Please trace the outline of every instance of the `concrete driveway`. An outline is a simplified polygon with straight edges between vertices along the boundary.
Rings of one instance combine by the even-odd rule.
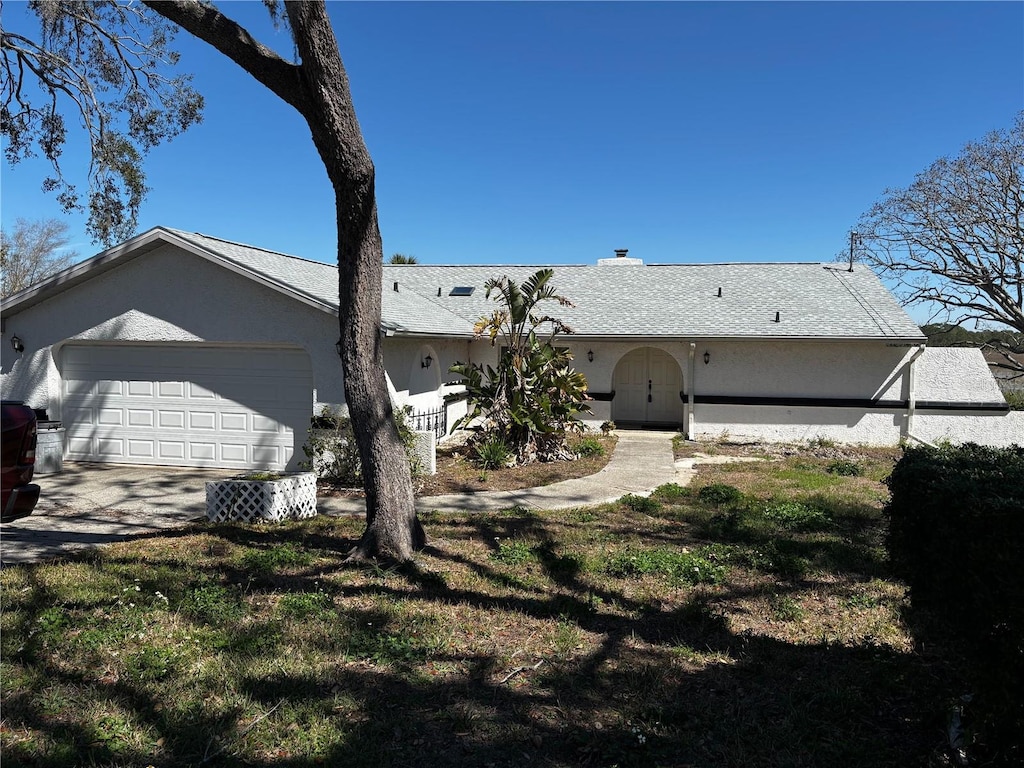
[[[195,519],[205,519],[205,481],[224,478],[231,471],[182,469],[74,462],[65,462],[63,473],[38,475],[33,480],[41,486],[40,499],[32,515],[10,523],[0,524],[0,560],[3,564],[34,561],[65,554],[75,549],[113,542],[181,525]]]

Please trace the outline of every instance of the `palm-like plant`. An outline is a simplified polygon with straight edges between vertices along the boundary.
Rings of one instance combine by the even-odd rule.
[[[500,306],[475,324],[476,337],[488,337],[493,347],[501,339],[502,348],[497,367],[458,363],[449,370],[464,377],[470,397],[470,411],[455,426],[460,426],[482,417],[487,435],[500,437],[511,449],[519,463],[568,457],[565,442],[566,431],[579,431],[581,424],[575,417],[590,410],[586,402],[587,383],[585,377],[571,367],[572,354],[565,349],[558,349],[554,343],[558,334],[571,334],[573,330],[559,319],[538,313],[538,304],[556,300],[561,307],[573,307],[571,301],[557,293],[550,283],[554,273],[552,269],[541,269],[520,284],[506,276],[485,282],[486,298],[494,296]]]

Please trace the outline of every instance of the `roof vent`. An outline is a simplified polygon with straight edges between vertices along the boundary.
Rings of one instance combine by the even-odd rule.
[[[718,297],[722,297],[722,287],[718,287],[717,296]]]
[[[393,291],[398,293],[399,289],[399,283],[400,282],[396,281],[393,284]]]
[[[781,322],[780,312],[778,310],[775,314],[775,317],[774,322],[777,323]]]
[[[627,257],[628,249],[614,249],[615,258],[608,258],[598,259],[598,266],[605,266],[610,265],[619,266],[625,265],[638,266],[643,266],[643,259]]]

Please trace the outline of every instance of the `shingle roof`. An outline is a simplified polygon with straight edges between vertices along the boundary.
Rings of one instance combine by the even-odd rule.
[[[737,263],[729,264],[669,264],[644,266],[554,265],[553,287],[576,305],[572,308],[554,307],[550,309],[583,337],[645,337],[876,338],[898,340],[923,340],[920,330],[868,267],[856,264],[852,272],[838,263]],[[535,265],[481,265],[475,266],[383,265],[382,316],[384,326],[406,334],[469,335],[476,320],[496,307],[494,300],[485,298],[484,282],[505,274],[520,283],[542,267]],[[337,309],[337,267],[173,229],[175,234],[274,281]],[[476,286],[472,296],[449,296],[454,286]]]
[[[578,335],[610,337],[696,337],[875,338],[924,340],[920,330],[869,268],[858,264],[852,273],[845,266],[829,263],[683,264],[640,266],[554,266],[553,287],[577,306],[573,308],[551,307],[549,311],[571,325]],[[486,298],[483,286],[486,280],[506,274],[519,283],[536,271],[538,266],[475,266],[385,265],[385,285],[399,282],[399,291],[417,293],[471,323],[497,306]],[[472,296],[448,296],[453,286],[478,286]]]
[[[837,263],[739,263],[735,264],[597,265],[555,265],[552,284],[558,293],[571,299],[575,308],[552,306],[547,310],[569,324],[579,336],[613,338],[648,337],[677,338],[791,338],[877,339],[923,342],[924,335],[869,268],[857,264],[852,272]],[[156,246],[161,239],[184,244],[270,286],[327,311],[338,312],[337,266],[160,226],[3,302],[6,312],[42,299],[51,291],[66,289],[125,258]],[[404,334],[471,336],[474,322],[497,306],[485,297],[484,282],[505,275],[521,283],[541,266],[491,266],[383,265],[382,322],[385,328]],[[475,286],[471,296],[449,296],[454,286]]]

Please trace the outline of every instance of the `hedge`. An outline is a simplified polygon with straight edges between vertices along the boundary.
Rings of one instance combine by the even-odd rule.
[[[909,585],[912,607],[923,609],[939,620],[930,625],[963,654],[961,662],[973,689],[971,712],[977,735],[976,749],[989,764],[1016,764],[1024,758],[1021,742],[1024,731],[1024,493],[1024,448],[1017,446],[1001,449],[970,444],[938,448],[909,446],[887,480],[892,498],[885,511],[889,521],[888,548],[895,573]]]

